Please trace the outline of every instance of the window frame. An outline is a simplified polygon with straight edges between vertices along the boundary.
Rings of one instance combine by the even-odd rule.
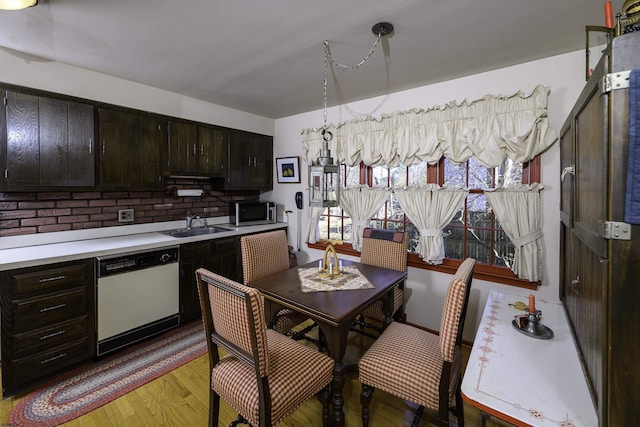
[[[533,290],[537,290],[541,282],[532,282],[519,278],[507,267],[490,265],[478,263],[474,271],[474,277],[478,279]],[[415,268],[454,274],[463,260],[445,258],[442,264],[438,265],[428,264],[421,259],[418,254],[410,252],[408,256],[408,266]],[[541,154],[533,159],[523,163],[522,184],[528,184],[540,182],[540,174]],[[436,165],[428,165],[427,172],[427,178],[428,182],[440,184],[444,181],[444,157]],[[373,182],[373,168],[360,164],[360,183],[369,183]],[[360,257],[360,252],[353,249],[351,245],[335,245],[336,252],[355,257]],[[306,243],[309,248],[324,250],[328,244],[321,242],[316,243]],[[343,218],[341,222],[342,226],[341,230],[345,229]]]

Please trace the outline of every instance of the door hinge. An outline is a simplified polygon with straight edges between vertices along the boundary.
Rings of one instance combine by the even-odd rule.
[[[602,94],[607,93],[613,90],[620,89],[628,88],[630,80],[630,70],[613,73],[610,73],[603,76],[600,82],[600,89]]]
[[[601,229],[601,237],[605,239],[622,240],[631,240],[631,225],[625,222],[603,221]]]

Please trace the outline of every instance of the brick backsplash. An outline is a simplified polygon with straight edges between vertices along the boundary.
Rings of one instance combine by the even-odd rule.
[[[7,236],[105,227],[179,220],[184,219],[187,212],[204,217],[228,216],[228,204],[233,201],[258,200],[260,195],[256,192],[223,192],[213,190],[209,181],[167,178],[164,191],[122,191],[40,192],[0,193],[0,237]],[[200,188],[204,190],[203,197],[176,197],[176,189]],[[118,209],[134,208],[134,222],[118,223],[117,218]]]

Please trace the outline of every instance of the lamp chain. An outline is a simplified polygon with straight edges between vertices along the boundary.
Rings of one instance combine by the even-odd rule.
[[[328,69],[328,64],[331,63],[337,68],[342,71],[348,71],[357,69],[361,66],[371,57],[384,34],[384,30],[382,28],[378,33],[377,38],[369,52],[362,60],[355,65],[351,66],[342,64],[334,60],[331,54],[328,40],[323,40],[324,52],[323,84],[323,114],[324,118],[323,131],[327,132],[327,101]]]

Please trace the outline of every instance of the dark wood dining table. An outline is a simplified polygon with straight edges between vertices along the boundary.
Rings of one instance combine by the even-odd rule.
[[[405,272],[344,260],[344,266],[355,266],[374,287],[370,289],[340,290],[313,292],[303,292],[297,268],[289,269],[251,282],[250,286],[259,289],[265,298],[265,315],[269,322],[279,310],[286,307],[304,314],[317,323],[323,336],[328,353],[335,361],[331,401],[332,405],[331,426],[345,426],[343,387],[345,382],[345,365],[343,361],[347,345],[347,338],[354,320],[366,307],[378,300],[383,300],[385,317],[390,321],[393,304],[393,288],[407,278]],[[301,266],[299,268],[318,267],[317,260]]]

